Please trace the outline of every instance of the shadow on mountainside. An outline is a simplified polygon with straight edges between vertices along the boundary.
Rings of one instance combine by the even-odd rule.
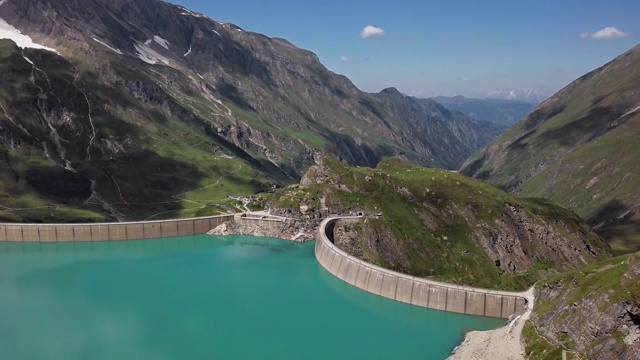
[[[327,141],[329,153],[338,154],[342,154],[339,158],[354,166],[358,166],[375,167],[383,157],[394,156],[393,148],[382,145],[377,145],[373,147],[365,143],[359,144],[349,135],[339,133],[327,128],[324,128],[325,131],[321,134]]]
[[[579,143],[591,141],[612,130],[624,122],[624,119],[617,120],[623,112],[617,109],[609,107],[596,107],[589,111],[589,113],[576,120],[557,128],[552,129],[540,135],[539,138],[546,142],[559,143],[563,146],[568,147],[573,147]]]
[[[230,84],[223,81],[217,84],[217,89],[223,98],[230,101],[240,108],[247,111],[256,111],[242,96],[242,95],[236,86]]]
[[[566,105],[560,105],[554,107],[550,109],[544,108],[536,110],[526,117],[524,121],[522,122],[522,126],[525,131],[529,131],[535,129],[537,126],[561,113],[566,109]]]
[[[610,243],[616,255],[633,252],[640,251],[640,220],[637,216],[636,209],[630,207],[618,200],[612,200],[600,208],[594,215],[587,219],[587,223],[603,238]]]
[[[87,168],[81,169],[82,173],[95,180],[102,197],[108,202],[132,219],[141,220],[153,214],[167,212],[178,211],[182,209],[182,201],[174,196],[199,188],[202,178],[220,176],[224,174],[206,174],[191,164],[163,156],[147,150],[142,150],[134,153],[122,154],[114,159],[105,159],[84,164]],[[171,214],[162,217],[166,218],[176,214]]]

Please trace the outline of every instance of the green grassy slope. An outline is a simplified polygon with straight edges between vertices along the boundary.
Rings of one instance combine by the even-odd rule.
[[[325,205],[329,213],[344,213],[363,211],[371,216],[362,224],[346,230],[353,235],[352,243],[344,250],[381,266],[419,276],[426,276],[440,280],[489,288],[524,289],[546,274],[566,270],[596,259],[609,256],[610,250],[576,215],[551,203],[542,200],[515,198],[487,183],[472,180],[464,176],[448,171],[418,167],[396,159],[385,159],[375,169],[345,166],[328,157],[321,166],[313,167],[303,178],[302,185],[294,185],[256,199],[255,206],[264,207],[291,215],[315,217]],[[300,210],[300,205],[307,206],[303,214]]]
[[[276,172],[267,173],[268,167],[248,155],[243,157],[232,151],[237,150],[225,142],[204,132],[196,116],[191,123],[177,115],[183,107],[175,98],[170,110],[128,95],[121,89],[98,80],[97,74],[89,70],[80,72],[74,63],[47,52],[17,48],[11,41],[0,41],[0,65],[3,83],[0,95],[0,125],[7,129],[0,145],[1,158],[4,166],[0,166],[0,221],[53,222],[102,221],[115,219],[153,219],[202,215],[223,212],[229,208],[228,195],[251,194],[290,180]],[[130,66],[114,66],[114,71],[133,82],[138,78],[148,78],[141,69]],[[158,88],[165,106],[173,100]],[[220,105],[211,101],[206,104],[209,113]],[[105,53],[104,57],[118,64],[113,54]],[[95,181],[96,196],[92,196],[91,180]],[[23,56],[35,62],[35,70]],[[52,127],[60,140],[56,142]],[[71,170],[65,168],[67,161]]]
[[[640,89],[640,47],[636,47],[606,65],[580,78],[543,103],[520,122],[473,156],[463,166],[460,172],[474,177],[484,179],[518,196],[547,197],[574,211],[586,220],[621,253],[640,250],[640,175],[640,153],[636,150],[640,136],[640,104],[638,96]]]

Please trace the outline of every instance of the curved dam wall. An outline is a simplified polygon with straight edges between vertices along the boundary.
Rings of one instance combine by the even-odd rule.
[[[491,317],[508,318],[513,314],[525,308],[527,303],[524,293],[518,293],[481,289],[432,281],[396,272],[373,265],[349,255],[335,246],[327,234],[332,237],[334,227],[339,224],[359,222],[361,218],[328,218],[321,223],[316,236],[315,254],[318,261],[325,269],[345,282],[372,293],[395,300],[419,306],[445,311]]]
[[[34,224],[0,223],[0,241],[35,242],[69,242],[125,240],[159,238],[203,234],[226,221],[233,219],[234,214],[195,218],[168,220],[112,223],[53,224]]]

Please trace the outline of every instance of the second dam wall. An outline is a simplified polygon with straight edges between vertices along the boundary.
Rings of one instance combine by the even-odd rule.
[[[195,218],[151,221],[112,223],[53,224],[34,224],[0,223],[0,241],[35,242],[72,242],[107,241],[145,239],[194,235],[203,234],[221,224],[234,218],[233,214],[225,215]]]
[[[320,264],[331,273],[346,282],[359,288],[384,297],[418,306],[459,313],[502,318],[507,318],[526,307],[527,301],[522,293],[518,293],[481,289],[432,281],[396,272],[373,265],[349,255],[334,245],[327,234],[333,234],[333,230],[336,224],[358,222],[360,218],[330,218],[323,221],[318,230],[315,248],[315,255]]]

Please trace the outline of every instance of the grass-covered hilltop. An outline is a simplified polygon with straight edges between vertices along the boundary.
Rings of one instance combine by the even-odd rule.
[[[322,213],[347,214],[362,211],[367,216],[361,223],[336,230],[336,244],[350,254],[377,265],[405,273],[450,282],[488,288],[523,290],[542,277],[578,267],[595,260],[609,257],[612,251],[593,231],[572,212],[544,200],[515,198],[487,183],[476,181],[450,171],[415,166],[396,158],[383,159],[376,168],[349,167],[328,156],[309,169],[299,185],[292,185],[274,193],[257,196],[253,206],[270,208],[272,212],[294,216],[316,218]]]

